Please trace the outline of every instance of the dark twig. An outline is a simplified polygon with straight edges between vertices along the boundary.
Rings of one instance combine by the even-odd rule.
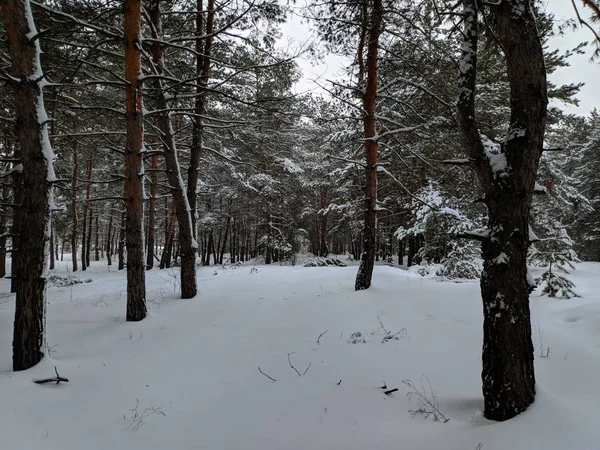
[[[56,366],[55,365],[55,369],[56,377],[38,380],[33,381],[37,384],[43,384],[47,383],[54,382],[58,384],[61,382],[69,382],[69,379],[62,377],[58,374]]]
[[[273,378],[262,371],[260,367],[258,367],[258,371],[266,377],[273,381],[274,382],[276,382],[276,379]]]
[[[341,385],[342,381],[341,378],[338,383],[337,381],[337,384],[338,386]]]
[[[390,395],[390,394],[395,392],[399,390],[398,388],[394,388],[389,390],[384,391],[385,396],[386,395]]]
[[[327,330],[323,332],[319,335],[319,336],[316,342],[316,343],[320,345],[320,338],[328,332],[328,330]]]
[[[302,375],[305,375],[308,371],[312,364],[312,362],[311,362],[303,373]]]
[[[298,353],[295,351],[287,354],[290,367],[299,375],[297,376],[301,376],[307,373],[307,372],[311,366],[312,362],[311,364],[310,362],[304,373],[300,373],[296,368],[291,362],[291,360],[290,356],[295,353]]]

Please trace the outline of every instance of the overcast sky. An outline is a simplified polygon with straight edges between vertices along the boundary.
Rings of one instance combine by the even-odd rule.
[[[551,77],[552,81],[557,84],[584,82],[585,86],[581,90],[579,97],[580,103],[578,107],[570,106],[565,107],[570,112],[586,115],[595,107],[600,108],[600,62],[590,62],[590,57],[593,50],[593,44],[589,44],[587,53],[583,55],[575,55],[570,58],[571,66],[557,70]],[[341,74],[340,67],[344,64],[344,60],[334,55],[325,55],[322,63],[315,65],[306,59],[300,59],[299,64],[304,76],[296,87],[297,92],[314,91],[323,92],[318,84],[327,86],[327,79],[332,79]],[[295,17],[283,27],[284,41],[289,39],[295,42],[300,43],[317,39],[316,34],[310,30],[310,27],[299,18]],[[554,48],[565,50],[573,48],[582,41],[592,41],[593,37],[588,30],[580,29],[574,31],[568,31],[564,37],[556,37],[549,44]],[[555,14],[557,20],[573,19],[575,15],[570,0],[547,0],[547,9]],[[582,14],[587,12],[581,9]]]

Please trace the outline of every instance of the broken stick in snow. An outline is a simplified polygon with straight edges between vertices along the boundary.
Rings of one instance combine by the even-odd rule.
[[[54,382],[58,384],[61,382],[69,382],[69,379],[62,377],[58,374],[56,366],[55,365],[55,369],[56,377],[38,380],[32,380],[37,384],[43,384],[47,383]]]
[[[316,343],[320,345],[320,338],[328,332],[328,330],[327,330],[323,332],[319,335],[319,336],[316,342]]]
[[[259,366],[258,368],[258,371],[266,377],[275,382],[276,382],[276,379],[273,378],[268,375],[261,370]]]

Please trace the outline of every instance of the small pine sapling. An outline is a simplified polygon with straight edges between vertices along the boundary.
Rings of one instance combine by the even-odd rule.
[[[538,281],[543,283],[542,295],[547,295],[550,297],[558,297],[566,298],[579,297],[579,295],[573,291],[575,284],[565,276],[575,269],[574,263],[580,262],[573,248],[573,242],[568,235],[565,229],[560,228],[554,236],[537,241],[533,250],[530,261],[536,262],[547,267],[546,271],[542,275]]]

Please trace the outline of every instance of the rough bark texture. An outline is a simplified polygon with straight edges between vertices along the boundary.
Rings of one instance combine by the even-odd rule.
[[[50,234],[50,213],[51,183],[54,179],[52,167],[52,154],[49,144],[47,118],[44,107],[42,90],[44,81],[39,59],[41,53],[38,42],[27,38],[36,34],[29,3],[22,0],[2,0],[1,4],[12,64],[12,76],[21,81],[14,83],[16,118],[16,133],[20,144],[23,167],[23,188],[27,195],[23,198],[22,219],[25,225],[20,231],[18,265],[28,269],[19,271],[17,281],[16,305],[13,342],[13,370],[27,370],[42,360],[45,341],[45,295],[48,249]]]
[[[191,207],[189,203],[184,182],[181,173],[178,157],[178,152],[169,113],[166,112],[169,107],[163,86],[162,78],[157,77],[154,83],[157,109],[165,112],[158,115],[158,123],[161,134],[167,177],[172,193],[173,199],[176,205],[176,212],[179,229],[179,244],[181,260],[181,298],[194,298],[197,292],[196,267],[197,246],[194,237]],[[153,43],[152,48],[153,63],[155,75],[163,76],[165,72],[163,47],[158,43]],[[154,1],[149,14],[153,24],[153,39],[159,39],[161,27],[159,1]]]
[[[126,104],[127,146],[125,152],[125,170],[124,193],[126,201],[126,230],[125,234],[127,253],[127,321],[139,321],[145,318],[147,313],[146,304],[143,217],[143,163],[142,159],[143,143],[143,119],[140,50],[141,46],[140,37],[141,0],[124,0],[125,67],[125,74],[128,84],[126,88]]]
[[[18,206],[14,208],[11,231],[12,252],[11,255],[11,293],[17,293],[17,282],[20,270],[19,269],[19,260],[18,256],[20,244],[20,237],[23,221],[23,210],[22,206]],[[13,185],[13,189],[14,205],[24,205],[23,204],[25,193],[23,186],[23,173],[20,171],[13,171],[11,175],[11,181]],[[15,150],[15,155],[17,159],[21,159],[21,150]]]
[[[376,134],[375,111],[377,92],[377,63],[378,47],[383,11],[382,0],[373,0],[368,27],[368,45],[366,65],[367,75],[365,93],[363,99],[363,108],[365,112],[363,123],[365,143],[366,164],[365,173],[366,177],[365,194],[364,227],[363,236],[364,244],[362,256],[355,283],[355,290],[369,289],[371,283],[375,257],[375,244],[377,221],[376,205],[377,201],[377,158],[378,144],[376,140],[372,139]],[[363,55],[358,55],[360,59]]]
[[[483,369],[482,373],[485,416],[493,420],[507,420],[522,412],[535,400],[535,384],[529,303],[530,287],[527,280],[526,254],[529,243],[529,213],[537,169],[542,150],[547,107],[547,88],[543,52],[529,0],[504,1],[490,7],[492,14],[492,26],[505,54],[510,85],[511,120],[508,135],[502,143],[494,143],[479,133],[475,117],[477,46],[477,0],[464,0],[465,37],[459,82],[458,118],[463,131],[465,148],[483,188],[489,215],[489,237],[482,245],[484,264],[481,282],[484,317]]]

